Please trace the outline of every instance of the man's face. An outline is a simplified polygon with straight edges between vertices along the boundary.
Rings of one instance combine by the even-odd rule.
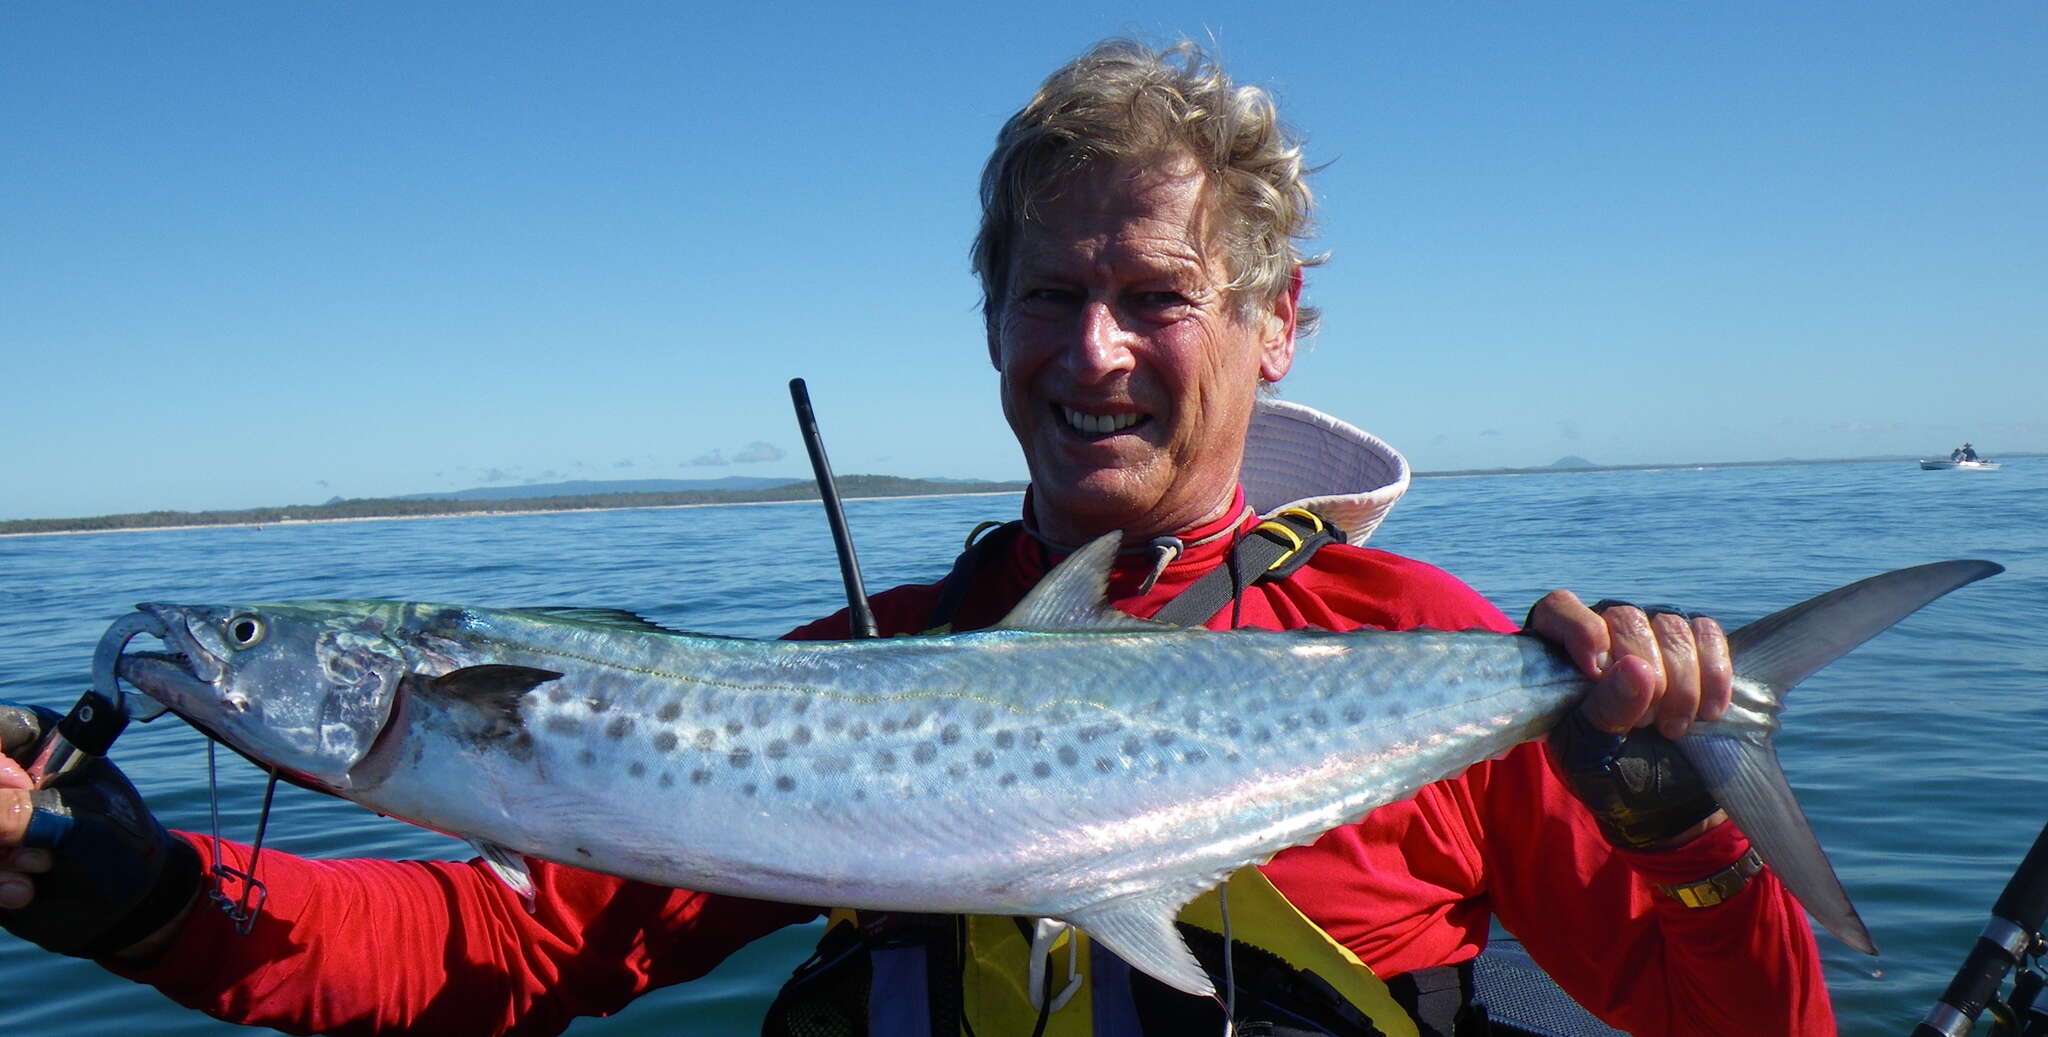
[[[1034,517],[1043,536],[1075,545],[1116,528],[1134,536],[1172,533],[1217,517],[1231,502],[1259,380],[1278,381],[1292,364],[1295,290],[1284,291],[1245,318],[1226,289],[1232,275],[1214,251],[1201,174],[1113,167],[1083,175],[1042,209],[1017,240],[989,349],[1002,378],[1003,409],[1025,453],[1034,489]]]

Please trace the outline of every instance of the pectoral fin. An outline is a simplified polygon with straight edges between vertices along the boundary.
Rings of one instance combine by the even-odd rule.
[[[469,844],[475,849],[494,875],[521,899],[529,913],[534,909],[536,890],[523,857],[499,845],[480,839],[468,839]]]

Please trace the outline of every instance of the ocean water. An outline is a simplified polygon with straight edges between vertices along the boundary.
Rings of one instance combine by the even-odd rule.
[[[2020,460],[1995,473],[1924,473],[1895,463],[1421,479],[1372,542],[1457,573],[1514,617],[1549,589],[1680,604],[1738,622],[1885,569],[1947,558],[1992,558],[2009,571],[1944,599],[1807,681],[1790,700],[1780,754],[1816,830],[1885,954],[1870,960],[1821,935],[1823,956],[1844,1033],[1905,1033],[1952,975],[2012,869],[2048,817],[2048,460]],[[88,682],[91,651],[106,625],[140,601],[273,600],[300,597],[392,597],[510,606],[577,604],[629,608],[670,626],[741,636],[770,637],[845,604],[825,523],[815,503],[0,539],[0,697],[66,709]],[[174,1006],[152,991],[0,935],[0,1025],[34,1033],[249,1033]],[[575,1034],[751,1033],[774,990],[807,954],[815,932],[796,928],[755,944],[705,979],[649,995],[612,1019],[579,1021]],[[1015,516],[1017,496],[854,501],[848,510],[870,588],[938,578],[975,522]],[[267,845],[308,856],[468,857],[467,846],[325,797],[281,786]],[[204,740],[172,717],[127,732],[114,754],[169,826],[203,832],[210,827]],[[221,833],[246,841],[253,833],[263,782],[238,756],[220,754]]]

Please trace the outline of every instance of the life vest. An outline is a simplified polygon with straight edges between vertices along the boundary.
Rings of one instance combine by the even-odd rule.
[[[767,1037],[1137,1037],[1150,1034],[1223,1033],[1224,1005],[1169,988],[1092,945],[1085,935],[1058,922],[1002,916],[936,916],[833,910],[818,948],[783,987],[763,1023]],[[1352,952],[1303,915],[1255,868],[1246,868],[1181,910],[1176,926],[1221,992],[1232,979],[1236,1033],[1269,1035],[1328,1034],[1408,1037],[1470,1033],[1470,965],[1424,970],[1384,982]],[[1203,624],[1260,578],[1284,578],[1343,535],[1310,511],[1291,509],[1268,519],[1238,541],[1228,561],[1176,596],[1155,618],[1180,625]],[[946,632],[975,572],[1021,533],[1015,522],[971,533],[927,624],[928,632]]]

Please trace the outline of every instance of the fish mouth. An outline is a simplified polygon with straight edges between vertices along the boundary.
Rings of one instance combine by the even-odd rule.
[[[137,612],[122,618],[104,635],[95,656],[95,687],[111,697],[118,692],[117,677],[131,685],[154,704],[150,717],[168,708],[184,717],[205,716],[218,702],[218,694],[213,685],[225,671],[222,661],[197,643],[187,630],[180,611],[171,605],[141,604]],[[148,634],[161,640],[168,651],[126,651],[126,644],[139,634]],[[124,705],[133,716],[146,719],[144,711],[123,699]]]

